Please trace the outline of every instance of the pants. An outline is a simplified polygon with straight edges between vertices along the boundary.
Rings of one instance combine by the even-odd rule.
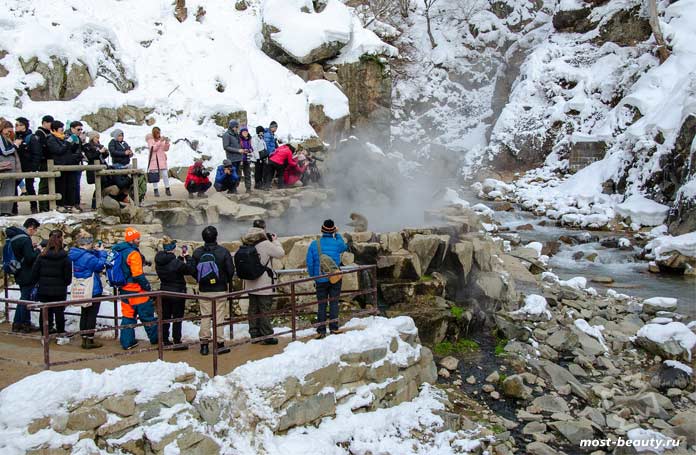
[[[271,312],[272,306],[272,302],[273,300],[271,295],[255,295],[251,294],[249,297],[249,306],[248,310],[249,322],[249,332],[251,339],[274,334],[272,326],[268,317],[251,318],[254,315]]]
[[[154,313],[154,306],[151,299],[146,302],[134,305],[131,305],[134,313],[133,317],[122,316],[121,325],[137,324],[137,318],[139,318],[141,322],[152,322],[157,320]],[[134,328],[126,328],[120,330],[120,344],[125,350],[136,342]],[[158,341],[158,330],[157,325],[144,326],[147,336],[152,344],[156,344]]]
[[[236,184],[233,180],[229,179],[225,179],[220,183],[215,183],[214,187],[216,191],[220,192],[227,191],[236,191]]]
[[[160,176],[162,181],[163,181],[165,188],[170,188],[168,173],[168,169],[160,169]],[[158,183],[156,182],[154,184],[153,182],[153,187],[156,191],[158,188]]]
[[[327,304],[326,300],[329,299],[329,319],[337,319],[339,315],[339,297],[341,292],[342,280],[335,284],[332,284],[328,282],[316,283],[316,290],[317,300],[321,302],[318,305],[318,322],[321,323],[327,320],[326,314]],[[338,322],[329,322],[329,328],[332,332],[338,330]],[[326,334],[326,325],[322,325],[317,328],[317,332],[321,334]]]
[[[15,313],[13,319],[13,324],[24,325],[31,324],[31,319],[30,312],[26,305],[17,304],[16,306]],[[31,300],[31,293],[34,286],[20,286],[20,300],[24,300],[28,301]]]
[[[55,179],[56,183],[56,193],[62,195],[62,199],[56,202],[58,206],[69,207],[75,206],[76,202],[75,198],[76,172],[62,172],[61,177]]]
[[[57,333],[65,333],[65,314],[64,316],[65,307],[54,307],[48,309],[48,326],[50,331],[53,328],[55,320],[55,328]],[[38,300],[44,303],[65,301],[67,298],[67,294],[62,294],[64,295],[52,296],[39,295]],[[40,317],[40,327],[43,328],[43,311]]]
[[[264,172],[267,165],[266,160],[255,160],[254,175],[254,186],[257,190],[263,188],[264,184]]]
[[[93,302],[91,306],[81,308],[80,326],[80,331],[87,330],[92,330],[96,328],[97,316],[99,312],[101,302]],[[82,337],[87,338],[93,339],[95,334],[83,334]],[[102,297],[100,295],[93,297]]]
[[[190,193],[203,193],[207,191],[212,185],[210,182],[209,182],[202,184],[190,183],[187,187],[187,191]]]
[[[251,165],[249,161],[245,161],[237,163],[237,171],[240,178],[240,183],[242,179],[242,173],[245,187],[247,191],[251,190]]]
[[[182,318],[184,316],[185,306],[185,299],[169,297],[162,297],[162,320]],[[175,344],[179,344],[181,342],[182,334],[182,322],[174,322],[172,325],[172,337]],[[163,325],[163,341],[169,340],[169,331],[170,323],[165,322]]]
[[[31,178],[27,178],[26,180],[25,178],[25,184],[26,194],[29,195],[36,195],[36,189],[34,185],[35,179]],[[31,212],[34,213],[38,210],[38,205],[36,201],[31,201],[30,204]]]
[[[0,181],[0,196],[16,196],[16,180],[12,179],[5,179]],[[0,214],[11,214],[13,210],[13,202],[5,202],[0,204]]]
[[[79,206],[81,202],[80,184],[81,184],[82,171],[75,171],[77,172],[72,172],[74,180],[75,187],[75,191],[74,196],[75,206]]]
[[[281,165],[269,160],[265,168],[265,187],[270,189],[272,187],[273,179],[276,178],[278,179],[278,188],[282,188],[284,186],[283,181],[283,177],[285,166]]]
[[[212,317],[205,317],[201,320],[201,324],[199,338],[202,343],[208,343],[212,337],[211,327],[212,327]],[[222,324],[227,315],[227,310],[228,304],[227,300],[218,300],[216,303],[216,313],[217,325]],[[200,309],[202,317],[212,315],[212,301],[200,300]],[[217,331],[217,343],[224,343],[224,326],[218,326]],[[226,292],[200,292],[200,295],[210,297],[220,296],[226,294]]]
[[[39,180],[38,190],[38,194],[41,195],[48,194],[48,178],[43,178]],[[49,201],[40,201],[39,204],[39,209],[41,212],[45,212],[49,210]],[[47,171],[47,166],[45,162],[40,165],[40,171]]]

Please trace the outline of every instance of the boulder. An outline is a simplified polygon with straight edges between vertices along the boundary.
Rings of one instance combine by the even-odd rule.
[[[422,235],[418,234],[408,241],[408,250],[418,256],[422,272],[426,273],[438,249],[442,240],[438,235]]]
[[[575,9],[560,10],[555,13],[553,17],[553,25],[556,30],[560,32],[579,33],[584,33],[592,29],[594,25],[589,18],[592,9],[588,7]]]
[[[525,400],[531,397],[532,389],[524,385],[524,381],[522,375],[513,375],[508,377],[503,381],[502,386],[502,391],[504,395],[513,398]]]
[[[446,369],[447,370],[452,371],[456,371],[459,364],[459,360],[451,356],[446,356],[448,357],[445,357],[439,361],[439,365]]]
[[[284,264],[286,269],[292,269],[301,268],[306,266],[306,255],[310,244],[312,240],[306,239],[294,243],[288,254],[283,259]]]
[[[382,249],[390,253],[395,253],[403,248],[403,238],[400,232],[391,232],[387,233],[379,234],[379,241]]]
[[[539,408],[542,412],[553,413],[561,412],[564,413],[569,413],[569,408],[566,402],[563,398],[557,396],[549,395],[544,395],[534,399],[532,402],[532,406]]]
[[[580,447],[580,442],[584,440],[592,440],[594,437],[594,430],[590,421],[584,418],[580,418],[575,420],[553,422],[549,425],[560,433],[563,437],[576,447]]]
[[[478,292],[482,295],[496,301],[510,301],[515,300],[516,294],[513,284],[506,279],[507,278],[500,273],[496,272],[487,272],[477,274],[474,283]]]
[[[665,392],[669,389],[674,388],[684,390],[691,384],[691,375],[687,372],[689,367],[685,366],[681,368],[673,366],[664,362],[657,373],[651,379],[650,384],[654,387]]]
[[[332,415],[335,411],[336,398],[334,392],[318,394],[308,397],[301,401],[294,401],[289,407],[285,409],[278,422],[276,431],[282,431],[293,427],[306,425],[324,416]]]
[[[473,243],[468,241],[461,241],[456,244],[452,247],[453,251],[457,258],[461,267],[464,279],[467,278],[470,272],[473,265],[473,254],[474,250]]]
[[[242,110],[225,113],[217,113],[213,115],[212,119],[214,120],[215,124],[225,129],[227,129],[230,121],[233,120],[239,121],[240,125],[246,125],[248,121],[248,115],[246,110]]]
[[[98,407],[81,407],[70,413],[67,424],[68,428],[77,431],[89,431],[97,428],[107,422],[107,413]]]
[[[678,322],[672,322],[665,324],[645,324],[637,333],[634,343],[651,353],[669,359],[681,359],[690,362],[696,345],[696,335],[685,324]]]
[[[380,244],[371,242],[362,243],[358,243],[354,242],[352,245],[352,253],[354,253],[356,263],[361,264],[373,264],[377,263],[377,261],[380,249]]]
[[[395,254],[384,256],[379,256],[377,260],[378,278],[389,278],[405,280],[418,280],[423,275],[418,256],[405,250],[401,250]]]

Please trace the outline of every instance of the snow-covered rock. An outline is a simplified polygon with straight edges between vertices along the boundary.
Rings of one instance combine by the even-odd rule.
[[[654,314],[660,311],[673,311],[677,309],[677,304],[678,300],[676,298],[658,297],[654,297],[652,298],[646,299],[642,302],[643,306],[643,312],[650,314]]]
[[[622,203],[615,207],[616,212],[624,218],[630,218],[632,222],[644,226],[658,226],[663,223],[669,211],[669,207],[646,198],[642,195],[638,194],[629,197]]]
[[[551,312],[547,308],[547,300],[542,296],[533,294],[526,297],[523,306],[519,309],[510,313],[512,315],[525,315],[534,318],[538,318],[544,315],[547,319],[551,319]]]
[[[648,351],[664,358],[673,359],[683,359],[691,362],[693,350],[696,345],[696,335],[685,324],[678,322],[674,322],[666,324],[646,324],[638,331],[634,342]]]

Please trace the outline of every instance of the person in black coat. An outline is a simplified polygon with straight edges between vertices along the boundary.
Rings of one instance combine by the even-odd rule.
[[[191,258],[186,253],[185,246],[182,250],[182,256],[177,257],[174,252],[176,245],[176,241],[165,235],[162,240],[164,250],[157,252],[155,259],[155,269],[160,281],[160,290],[181,293],[185,293],[187,287],[185,279],[186,275],[196,277],[196,269]],[[183,318],[185,309],[185,299],[173,297],[162,297],[162,320]],[[179,345],[182,340],[182,322],[174,322],[172,330],[173,343]],[[163,323],[163,341],[165,345],[171,345],[172,343],[169,339],[169,323]],[[173,350],[187,350],[188,346],[178,346]]]
[[[39,157],[39,171],[47,171],[47,160],[49,159],[48,150],[46,145],[48,137],[51,135],[50,127],[55,118],[49,115],[45,115],[41,121],[41,125],[34,133],[35,141],[30,142],[31,155]],[[38,190],[39,195],[48,194],[48,178],[43,178],[39,181]],[[39,204],[39,211],[44,212],[49,210],[49,201],[41,201]]]
[[[108,149],[109,153],[111,156],[114,167],[119,168],[124,168],[128,166],[133,155],[133,152],[128,144],[124,140],[124,135],[123,131],[119,129],[115,129],[111,134],[113,139],[109,142]]]
[[[47,139],[46,145],[49,154],[57,165],[74,165],[79,164],[82,158],[82,154],[80,150],[80,144],[67,141],[64,132],[64,124],[58,120],[51,123],[51,134]],[[76,204],[75,196],[76,176],[76,172],[61,172],[61,177],[56,179],[56,193],[61,194],[62,199],[57,202],[58,206],[62,207],[64,211],[71,210]]]
[[[32,279],[32,268],[39,254],[39,250],[35,248],[31,238],[37,233],[40,224],[35,218],[29,218],[24,222],[23,227],[17,227],[13,226],[6,229],[6,242],[11,242],[11,247],[16,259],[20,262],[21,266],[18,271],[14,274],[16,284],[20,287],[20,299],[26,301],[30,301],[33,288],[35,283]],[[28,333],[37,329],[31,325],[31,319],[30,312],[25,305],[18,304],[16,307],[12,327],[12,332],[21,332]]]
[[[88,142],[83,147],[83,152],[88,164],[95,164],[95,160],[98,164],[107,165],[107,159],[109,155],[108,149],[100,143],[100,136],[98,132],[94,131],[88,133]],[[96,171],[87,171],[86,175],[88,184],[95,184]],[[91,208],[96,210],[96,189],[92,198]],[[101,185],[103,190],[106,187],[108,183],[104,177],[101,177]]]
[[[34,172],[38,171],[41,164],[41,149],[40,140],[38,136],[32,133],[28,120],[23,117],[16,118],[15,128],[15,132],[18,148],[18,152],[23,172]],[[28,177],[25,181],[27,195],[36,195],[35,180]],[[37,201],[30,201],[31,214],[38,213],[38,206]]]
[[[72,264],[64,248],[62,231],[56,229],[50,233],[47,245],[36,260],[32,270],[32,280],[38,284],[38,290],[37,294],[39,302],[57,302],[67,300],[67,289],[72,281]],[[53,307],[48,310],[48,319],[49,333],[65,333],[65,307]],[[54,318],[56,327],[53,328]],[[42,318],[40,325],[43,327]]]

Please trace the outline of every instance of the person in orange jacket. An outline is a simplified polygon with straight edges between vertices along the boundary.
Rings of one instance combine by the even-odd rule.
[[[120,253],[123,262],[122,266],[126,276],[126,284],[119,288],[121,294],[136,294],[151,291],[151,287],[144,274],[143,269],[144,258],[138,249],[141,235],[135,228],[128,227],[125,232],[125,241],[114,245],[113,251]],[[153,300],[146,296],[144,297],[133,297],[121,300],[122,325],[136,324],[139,317],[141,322],[156,322]],[[135,348],[138,344],[133,328],[126,328],[120,330],[120,345],[126,350]],[[157,344],[158,340],[157,325],[150,325],[144,327],[151,344]]]

